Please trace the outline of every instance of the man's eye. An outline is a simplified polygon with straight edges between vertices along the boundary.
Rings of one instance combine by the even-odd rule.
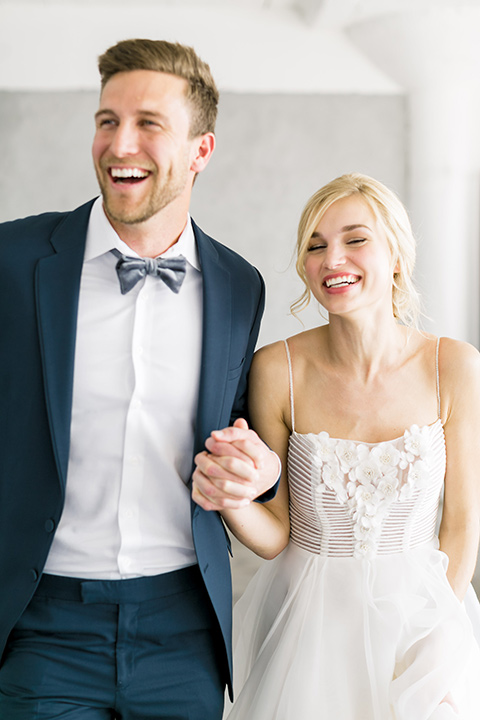
[[[108,119],[104,118],[98,122],[98,127],[101,128],[107,128],[114,125],[115,121],[112,119]]]

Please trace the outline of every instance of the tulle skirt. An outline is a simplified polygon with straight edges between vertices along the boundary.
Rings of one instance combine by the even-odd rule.
[[[480,714],[480,607],[472,586],[463,604],[456,598],[446,578],[447,556],[430,545],[403,553],[366,559],[325,557],[312,554],[291,543],[279,557],[261,567],[234,609],[234,681],[236,699],[233,708],[228,701],[224,717],[231,720],[479,720]]]

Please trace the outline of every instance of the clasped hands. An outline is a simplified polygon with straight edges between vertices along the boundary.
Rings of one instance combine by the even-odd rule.
[[[268,448],[253,430],[249,429],[245,420],[238,418],[231,427],[212,432],[205,444],[206,450],[196,455],[195,460],[197,466],[193,474],[192,496],[194,501],[205,510],[215,510],[238,509],[246,506],[273,486],[280,475],[280,462],[278,456]]]

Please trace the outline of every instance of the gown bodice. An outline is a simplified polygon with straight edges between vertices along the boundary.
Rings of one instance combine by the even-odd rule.
[[[446,465],[444,433],[440,418],[434,424],[421,427],[414,425],[399,438],[376,444],[332,438],[326,432],[302,434],[293,432],[290,438],[288,456],[288,470],[290,495],[291,541],[304,549],[324,556],[341,557],[352,556],[358,558],[402,552],[433,540]]]
[[[305,550],[322,556],[366,558],[406,551],[434,540],[446,466],[445,437],[441,419],[438,361],[439,343],[437,339],[436,354],[436,379],[438,418],[434,423],[420,427],[414,424],[401,436],[389,441],[375,443],[333,438],[326,432],[301,434],[295,431],[295,412],[292,362],[288,342],[285,347],[288,363],[292,431],[289,442],[287,463],[290,499],[291,541]]]

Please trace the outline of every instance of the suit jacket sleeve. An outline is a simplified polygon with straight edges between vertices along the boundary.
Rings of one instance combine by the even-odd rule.
[[[242,372],[239,383],[232,410],[231,419],[231,425],[239,417],[245,418],[250,426],[250,420],[248,410],[248,376],[255,348],[257,341],[265,304],[265,285],[262,276],[258,272],[261,288],[257,309],[251,330]],[[279,477],[274,486],[255,500],[262,503],[268,501],[275,497],[278,487]]]
[[[254,317],[246,350],[244,362],[233,405],[230,419],[231,425],[237,418],[244,417],[250,425],[248,410],[248,376],[257,341],[265,304],[265,286],[262,276],[257,271],[260,284],[260,290],[256,313]]]

